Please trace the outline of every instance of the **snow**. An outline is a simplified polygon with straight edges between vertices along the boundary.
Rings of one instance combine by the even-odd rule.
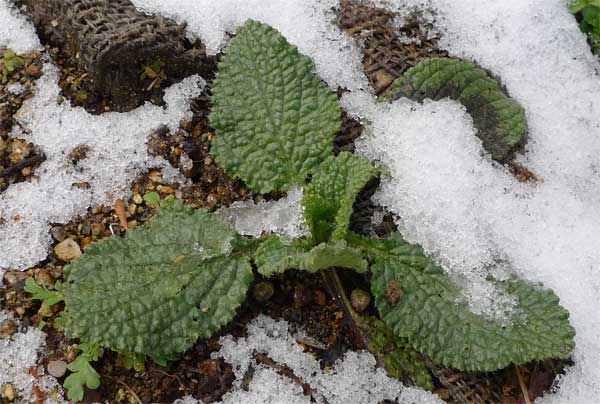
[[[49,229],[51,223],[65,223],[75,216],[85,213],[88,207],[97,204],[112,204],[114,200],[128,195],[130,181],[137,175],[151,167],[163,168],[163,177],[173,178],[178,174],[166,160],[148,155],[145,144],[147,139],[155,130],[164,125],[172,131],[176,130],[181,120],[191,118],[189,107],[190,99],[199,94],[205,82],[197,76],[190,77],[166,90],[165,96],[166,108],[147,104],[127,113],[110,112],[99,115],[91,115],[82,108],[72,106],[67,102],[58,103],[59,92],[57,67],[47,63],[43,69],[43,75],[36,83],[36,95],[26,102],[15,116],[21,128],[16,130],[13,136],[23,138],[39,147],[47,159],[34,171],[38,179],[12,185],[0,197],[0,217],[4,218],[5,223],[0,225],[0,270],[10,268],[25,269],[45,259],[50,241]],[[89,149],[86,158],[73,165],[68,156],[77,145],[86,145]],[[79,183],[88,183],[90,188],[84,189],[72,185]]]
[[[311,56],[315,63],[317,72],[334,90],[338,87],[351,89],[368,88],[368,83],[362,71],[362,57],[358,48],[351,39],[338,30],[332,22],[336,19],[332,9],[338,5],[337,0],[229,0],[225,1],[205,0],[181,0],[175,1],[153,0],[132,0],[133,4],[145,12],[156,13],[172,18],[179,22],[187,22],[189,33],[201,38],[209,53],[216,54],[226,45],[227,33],[232,33],[248,19],[254,19],[273,26],[283,34],[289,42],[297,46],[301,52]]]
[[[438,397],[419,389],[403,386],[399,381],[389,378],[383,369],[376,367],[376,359],[368,352],[347,352],[344,357],[336,362],[331,370],[321,370],[319,363],[296,342],[296,337],[290,332],[288,323],[260,315],[247,326],[247,337],[235,339],[231,336],[221,337],[221,350],[213,354],[213,358],[222,358],[233,367],[236,377],[233,390],[223,397],[222,404],[254,403],[275,404],[311,404],[311,397],[304,394],[302,387],[287,377],[278,374],[274,369],[256,361],[255,354],[262,354],[281,365],[286,365],[296,377],[309,384],[313,391],[313,397],[317,403],[324,403],[324,398],[331,404],[345,404],[350,403],[365,404],[378,403],[385,399],[394,400],[400,404],[432,404],[443,403]],[[247,371],[251,367],[255,370],[247,390],[241,386]],[[190,396],[175,402],[178,404],[192,404],[197,403]]]
[[[49,375],[43,375],[43,368],[37,369],[42,375],[37,381],[29,372],[29,368],[36,368],[38,359],[39,359],[45,347],[45,334],[42,332],[32,327],[27,327],[23,332],[19,332],[8,338],[0,338],[0,387],[10,383],[15,389],[19,398],[16,402],[25,404],[35,402],[35,397],[32,392],[32,389],[35,385],[43,391],[48,393],[57,388],[60,396],[62,392],[56,379]],[[0,322],[11,318],[4,312],[0,311]],[[67,403],[60,399],[58,400],[48,400],[47,403]],[[14,319],[18,324],[18,320]]]
[[[575,365],[562,380],[559,391],[537,401],[544,403],[595,403],[600,396],[600,370],[597,365],[600,358],[600,279],[597,274],[600,269],[600,183],[600,85],[597,60],[563,1],[470,1],[435,0],[426,2],[406,1],[395,4],[435,8],[437,12],[437,27],[442,34],[442,45],[454,55],[475,61],[499,76],[508,90],[526,109],[529,131],[529,142],[519,161],[544,180],[536,184],[520,184],[502,167],[495,164],[485,155],[474,135],[472,122],[461,106],[449,101],[421,105],[401,100],[390,106],[377,106],[368,94],[353,93],[345,96],[344,105],[363,120],[372,122],[369,136],[361,140],[359,149],[364,155],[387,164],[392,174],[377,195],[379,201],[401,216],[399,223],[403,235],[411,241],[420,243],[455,276],[480,279],[487,273],[513,273],[525,279],[542,282],[555,291],[571,314],[571,320],[576,329]],[[494,311],[496,292],[476,288],[472,306]]]
[[[9,0],[0,0],[0,48],[4,47],[9,48],[19,54],[27,53],[34,50],[41,49],[41,45],[32,25],[25,20],[18,12]]]
[[[220,209],[217,213],[242,235],[258,237],[265,233],[276,233],[292,239],[308,234],[308,229],[305,221],[303,208],[301,204],[302,196],[302,190],[298,188],[293,188],[288,192],[287,196],[278,200],[270,201],[266,201],[262,200],[257,204],[252,201],[237,201],[233,203],[228,207]]]

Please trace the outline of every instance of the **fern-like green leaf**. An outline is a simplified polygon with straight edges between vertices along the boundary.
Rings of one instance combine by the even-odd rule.
[[[305,210],[305,216],[313,237],[318,244],[330,240],[343,240],[347,233],[355,199],[357,194],[369,180],[377,175],[377,171],[366,159],[350,153],[344,152],[336,157],[330,157],[322,164],[305,190],[302,202]]]
[[[68,398],[74,402],[78,402],[82,400],[84,395],[84,388],[95,389],[100,386],[100,377],[96,370],[91,366],[90,362],[98,359],[99,353],[99,346],[94,344],[83,343],[79,346],[82,352],[73,362],[69,364],[67,368],[71,373],[65,380],[64,387],[67,391]]]
[[[464,61],[442,58],[431,58],[423,61],[406,71],[404,75],[396,80],[388,91],[386,98],[396,99],[402,97],[406,97],[419,101],[426,99],[438,100],[448,97],[462,103],[472,118],[477,131],[477,136],[482,140],[484,149],[491,154],[492,158],[498,161],[506,161],[518,147],[525,141],[526,133],[526,121],[525,112],[519,103],[505,94],[497,81],[490,77],[487,72],[471,63]]]
[[[358,272],[366,272],[368,268],[368,263],[362,256],[360,251],[348,246],[344,240],[333,243],[323,243],[314,247],[308,240],[302,239],[291,240],[276,236],[272,236],[262,243],[256,252],[255,260],[260,274],[264,276],[270,276],[282,273],[289,269],[296,269],[314,272],[334,267],[352,269]]]
[[[397,235],[390,240],[382,241],[373,240],[362,243],[364,250],[373,258],[372,273],[372,289],[377,307],[382,318],[398,337],[405,337],[415,349],[427,354],[434,360],[444,365],[470,371],[490,371],[502,368],[512,363],[518,364],[549,358],[567,358],[574,346],[574,328],[570,325],[568,312],[560,306],[557,296],[550,290],[515,279],[497,282],[498,286],[517,299],[517,305],[508,325],[474,315],[460,298],[460,289],[434,261],[423,254],[421,248],[406,243]]]
[[[250,20],[241,27],[227,49],[219,65],[219,71],[213,85],[213,108],[209,120],[216,131],[211,150],[219,164],[231,174],[242,179],[253,189],[262,193],[278,190],[287,190],[296,185],[303,185],[307,175],[327,157],[332,154],[334,137],[341,124],[341,113],[335,94],[326,87],[314,73],[315,67],[311,60],[298,52],[297,48],[289,44],[279,32],[265,24]]]
[[[145,227],[129,231],[124,238],[113,237],[89,246],[82,257],[66,267],[63,289],[67,310],[62,320],[67,336],[106,346],[117,351],[145,354],[162,363],[192,345],[198,337],[208,337],[232,319],[236,309],[245,299],[247,290],[253,278],[250,260],[242,239],[216,217],[203,210],[194,211],[177,202],[174,207],[161,210]]]

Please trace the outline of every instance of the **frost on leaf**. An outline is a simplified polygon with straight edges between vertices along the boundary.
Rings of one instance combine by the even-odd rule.
[[[288,190],[295,185],[302,185],[310,172],[332,153],[334,136],[341,126],[341,114],[336,97],[314,73],[314,64],[309,58],[299,53],[296,47],[289,44],[281,34],[267,25],[250,20],[238,30],[219,65],[219,70],[213,86],[213,108],[209,119],[216,131],[211,150],[219,164],[231,174],[242,179],[254,190],[265,193],[275,190]]]
[[[496,281],[498,286],[517,299],[518,304],[508,324],[502,324],[471,313],[466,303],[460,301],[460,289],[433,260],[424,255],[420,247],[404,242],[399,235],[394,235],[391,239],[364,241],[363,245],[373,261],[372,270],[372,289],[377,307],[384,321],[398,337],[405,337],[415,349],[428,355],[434,360],[447,366],[470,371],[490,371],[506,367],[512,363],[518,364],[550,358],[567,358],[574,346],[574,330],[570,324],[568,312],[559,305],[559,299],[552,291],[515,279]],[[389,302],[387,290],[390,284],[401,286],[403,292],[399,298]]]
[[[497,81],[490,77],[486,71],[468,62],[450,59],[438,58],[431,58],[420,62],[395,81],[387,94],[387,98],[397,99],[401,97],[407,97],[420,102],[425,99],[440,100],[447,97],[460,102],[471,116],[477,131],[477,136],[482,140],[484,149],[491,154],[492,158],[498,161],[504,161],[511,157],[512,153],[525,141],[526,133],[526,123],[525,112],[519,103],[505,94]]]
[[[115,350],[146,354],[161,362],[188,348],[199,337],[208,337],[234,317],[236,308],[245,300],[247,290],[253,278],[249,256],[245,253],[242,239],[216,217],[203,210],[195,211],[178,202],[171,208],[163,209],[142,228],[129,231],[124,238],[113,237],[94,244],[87,248],[84,255],[65,269],[65,282],[62,290],[67,308],[64,318],[65,333],[70,337],[105,346]]]
[[[368,268],[368,263],[362,256],[360,251],[351,247],[344,241],[325,243],[312,247],[309,241],[305,239],[299,239],[291,240],[277,236],[273,236],[263,242],[257,250],[255,260],[260,274],[264,276],[270,276],[281,273],[288,269],[296,269],[314,272],[334,267],[353,269],[359,272],[366,272]]]
[[[352,214],[354,201],[358,193],[369,180],[377,175],[377,170],[363,158],[347,152],[343,152],[336,157],[331,157],[324,162],[314,176],[311,183],[307,186],[304,194],[303,203],[306,219],[313,236],[316,242],[324,242],[330,240],[343,240],[347,233],[350,220]]]

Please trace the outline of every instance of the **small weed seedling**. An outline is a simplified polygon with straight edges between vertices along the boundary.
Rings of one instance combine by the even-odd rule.
[[[351,311],[352,318],[368,337],[370,349],[395,377],[409,372],[417,384],[432,389],[430,377],[417,351],[444,365],[464,370],[492,371],[510,365],[548,358],[566,358],[573,348],[574,329],[570,325],[568,312],[560,306],[557,296],[551,290],[513,278],[491,281],[518,301],[510,322],[498,322],[471,313],[458,285],[418,246],[408,244],[398,232],[385,239],[372,239],[350,232],[349,225],[356,195],[368,181],[379,175],[379,170],[362,157],[349,153],[333,154],[333,140],[341,125],[341,111],[334,93],[314,74],[315,66],[272,27],[250,20],[240,29],[223,56],[213,87],[211,123],[217,132],[211,150],[218,164],[259,192],[285,191],[302,186],[304,214],[311,235],[295,239],[274,235],[252,238],[242,237],[215,215],[203,210],[194,210],[175,200],[160,204],[156,194],[147,194],[146,203],[159,207],[156,216],[141,228],[130,230],[124,238],[112,237],[87,246],[85,254],[65,268],[65,279],[60,292],[66,306],[59,319],[67,336],[88,343],[77,361],[71,364],[66,386],[73,401],[81,398],[84,384],[93,389],[100,381],[88,362],[97,359],[100,346],[138,359],[147,356],[162,365],[190,347],[199,338],[207,338],[233,319],[254,279],[253,266],[264,277],[276,276],[290,269],[316,272],[342,269],[371,274],[371,289],[381,319],[359,316]],[[420,80],[430,84],[448,64],[440,61],[435,66],[413,72],[398,88],[410,91]],[[520,126],[514,131],[499,131],[509,146],[518,141]],[[486,87],[479,90],[489,97],[498,97],[490,81],[478,81]],[[460,65],[458,69],[476,75],[471,66]],[[506,102],[518,116],[522,109]]]
[[[17,68],[22,66],[24,63],[23,59],[17,55],[14,51],[10,49],[6,49],[0,59],[0,82],[3,84],[7,83],[13,73]]]

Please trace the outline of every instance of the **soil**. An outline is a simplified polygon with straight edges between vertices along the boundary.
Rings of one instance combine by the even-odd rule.
[[[299,342],[320,360],[322,367],[330,366],[348,350],[363,349],[362,343],[320,275],[289,271],[282,277],[270,280],[263,279],[257,274],[247,300],[232,323],[210,339],[198,341],[193,347],[167,366],[160,366],[147,359],[143,370],[127,369],[120,357],[108,349],[94,366],[103,378],[100,389],[86,391],[85,402],[106,401],[113,403],[167,403],[189,394],[208,403],[218,401],[231,387],[234,377],[231,367],[222,361],[210,359],[210,355],[220,348],[219,337],[228,334],[243,337],[247,323],[261,313],[283,320],[306,331],[311,340]],[[145,192],[156,191],[163,197],[174,195],[193,207],[214,210],[238,200],[279,197],[279,195],[258,195],[247,188],[241,181],[233,179],[215,164],[210,152],[210,143],[214,133],[207,120],[210,109],[210,81],[208,91],[193,102],[194,118],[188,122],[182,122],[178,131],[158,130],[146,145],[150,154],[163,156],[191,181],[191,186],[164,182],[159,170],[150,170],[131,182],[132,197],[125,201],[125,213],[128,229],[140,226],[154,215],[156,209],[143,202]],[[51,287],[61,279],[65,263],[55,255],[54,246],[69,237],[82,247],[106,237],[122,235],[126,232],[114,206],[93,206],[84,216],[75,218],[67,224],[56,224],[52,229],[53,244],[45,261],[25,272],[7,272],[4,279],[5,288],[0,289],[0,307],[22,320],[22,326],[42,326],[47,335],[47,354],[42,363],[45,367],[50,360],[73,361],[78,353],[77,341],[68,340],[54,325],[60,304],[49,310],[23,291],[25,277],[33,276],[38,283]],[[546,392],[566,363],[547,361],[491,373],[465,373],[442,367],[429,362],[437,393],[450,403],[525,403],[517,372],[528,389],[532,400]],[[8,137],[14,122],[13,115],[28,96],[41,67],[39,52],[24,56],[27,63],[13,75],[11,81],[22,83],[27,91],[18,96],[7,92],[6,87],[0,87],[0,138],[0,193],[14,182],[30,180],[43,157],[32,144]],[[374,68],[373,56],[365,55],[365,70],[376,90],[383,91],[393,77],[401,74],[418,56],[445,54],[436,47],[436,39],[422,37],[424,31],[416,17],[401,29],[406,36],[412,33],[422,39],[421,48],[411,43],[407,49],[387,31],[378,31],[393,47],[394,57]],[[109,103],[94,93],[85,72],[58,49],[47,45],[47,54],[60,67],[62,95],[74,105],[82,106],[92,113],[102,113],[111,109]],[[395,229],[393,216],[372,202],[370,198],[380,182],[374,180],[368,184],[356,200],[352,226],[355,231],[383,236]],[[342,128],[335,141],[335,152],[354,150],[354,141],[362,132],[361,124],[344,114]],[[340,274],[347,295],[355,289],[369,290],[368,278],[345,271]],[[167,77],[158,87],[150,90],[148,100],[161,104],[161,89],[173,82]],[[380,10],[366,9],[362,11],[387,23],[391,17]],[[70,155],[74,166],[87,155],[83,146]],[[349,10],[343,9],[340,15],[340,25],[349,30]],[[371,218],[374,212],[381,214],[382,222],[373,226]],[[18,146],[26,150],[17,158],[11,154]],[[536,180],[525,169],[518,172],[528,180]],[[372,303],[364,313],[377,316]],[[376,42],[380,53],[382,36]],[[248,373],[246,383],[253,377]]]

